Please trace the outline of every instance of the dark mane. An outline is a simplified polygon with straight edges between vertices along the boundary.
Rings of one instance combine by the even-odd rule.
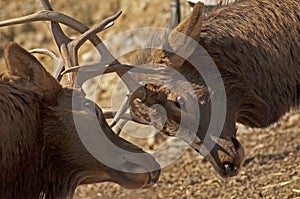
[[[17,84],[0,80],[0,101],[1,105],[0,114],[0,120],[2,125],[0,129],[0,172],[0,179],[6,179],[0,181],[0,198],[10,199],[19,198],[17,199],[40,198],[50,199],[67,198],[71,198],[77,186],[80,182],[80,171],[76,168],[65,168],[62,173],[61,168],[54,164],[55,162],[59,163],[61,157],[53,155],[44,144],[45,139],[40,130],[42,124],[48,124],[46,131],[51,131],[59,132],[67,127],[62,125],[49,123],[49,120],[58,121],[58,119],[50,108],[43,107],[41,102],[34,93]],[[48,121],[42,121],[41,118],[45,118],[45,114]]]
[[[18,86],[3,82],[0,79],[0,99],[1,103],[0,116],[1,123],[0,134],[1,139],[0,150],[0,179],[6,179],[6,181],[1,180],[0,187],[1,198],[38,198],[42,190],[42,185],[40,165],[41,155],[41,144],[38,130],[39,112],[39,103],[33,94]],[[27,140],[26,141],[20,140],[20,137]],[[33,125],[37,128],[32,128]]]

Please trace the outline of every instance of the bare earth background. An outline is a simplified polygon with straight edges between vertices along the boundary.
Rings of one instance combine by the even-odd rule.
[[[247,159],[239,176],[227,179],[221,179],[207,162],[189,148],[177,161],[162,170],[162,174],[158,183],[150,189],[136,190],[127,190],[113,183],[104,183],[79,186],[74,199],[120,198],[149,198],[153,199],[160,198],[300,198],[300,111],[296,111],[286,115],[276,124],[264,130],[250,129],[240,125],[238,136],[247,151]],[[142,27],[167,27],[169,16],[169,0],[92,0],[76,1],[67,0],[52,2],[54,9],[75,17],[87,25],[92,26],[104,18],[123,9],[123,14],[113,27],[100,34],[101,38],[108,38],[112,35],[130,29]],[[47,26],[42,22],[22,25],[6,28],[0,28],[0,70],[4,70],[3,47],[9,41],[14,40],[27,49],[38,48],[42,47],[57,51],[51,38]],[[21,1],[13,0],[1,0],[0,5],[0,20],[24,15],[37,11],[33,0],[25,0]],[[116,79],[112,77],[107,77],[97,90],[95,99],[102,105],[110,104],[110,97],[112,92],[111,85],[115,83]],[[91,45],[85,45],[80,52],[82,61],[90,55]],[[38,56],[45,65],[51,71],[52,62],[47,58]],[[141,145],[146,149],[152,148],[146,142]],[[68,35],[76,35],[75,32],[67,30]],[[123,44],[112,44],[111,48]]]

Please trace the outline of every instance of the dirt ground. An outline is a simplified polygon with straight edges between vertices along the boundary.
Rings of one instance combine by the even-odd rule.
[[[139,190],[127,190],[113,183],[103,183],[79,186],[76,192],[75,199],[87,199],[114,198],[118,199],[133,198],[139,199],[178,198],[292,198],[300,198],[300,110],[285,115],[278,123],[266,129],[249,129],[239,124],[238,138],[243,143],[247,153],[247,158],[239,175],[228,179],[222,179],[212,168],[210,164],[190,149],[186,150],[182,156],[167,167],[163,168],[160,180],[152,188]],[[89,26],[93,25],[110,15],[122,9],[123,14],[113,27],[99,35],[103,38],[107,38],[112,35],[126,30],[141,27],[167,27],[169,16],[169,0],[163,0],[102,0],[98,1],[94,0],[76,1],[67,0],[52,2],[54,9],[75,17]],[[4,69],[3,46],[9,41],[14,40],[28,49],[44,47],[56,51],[47,27],[43,22],[23,25],[6,28],[0,28],[0,69]],[[0,20],[6,19],[32,13],[36,10],[33,0],[25,0],[21,1],[13,0],[1,0]],[[111,95],[110,85],[116,81],[112,77],[107,84],[100,88],[98,100],[100,104],[105,104]],[[84,45],[79,54],[86,55],[91,51],[91,45]],[[52,62],[46,58],[38,56],[45,63]],[[76,32],[67,30],[68,34],[73,36]],[[51,65],[47,64],[49,71],[51,71]]]

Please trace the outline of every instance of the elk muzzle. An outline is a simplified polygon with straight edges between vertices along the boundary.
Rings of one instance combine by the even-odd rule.
[[[72,111],[76,127],[76,130],[79,136],[81,142],[87,150],[84,150],[84,155],[89,159],[89,169],[96,172],[95,179],[87,182],[92,183],[107,181],[111,181],[117,183],[126,188],[132,189],[149,187],[155,183],[158,179],[160,174],[160,166],[152,155],[143,151],[141,148],[127,141],[115,134],[106,122],[102,112],[99,108],[96,108],[97,114],[87,114],[80,111]]]
[[[128,170],[131,172],[121,172],[117,183],[124,187],[129,189],[144,188],[148,188],[152,186],[158,181],[160,174],[160,169],[157,170],[158,165],[155,166],[155,168],[152,168],[151,164],[146,167],[145,167],[140,163],[132,162],[128,162],[124,165],[126,165],[126,170]],[[151,162],[155,160],[153,159]],[[156,170],[154,170],[152,169],[156,169]]]
[[[236,138],[226,139],[219,137],[211,136],[211,140],[213,145],[214,145],[210,151],[208,153],[205,158],[211,163],[220,176],[224,177],[224,178],[236,176],[238,173],[243,163],[245,157],[245,153],[244,149],[240,143]]]

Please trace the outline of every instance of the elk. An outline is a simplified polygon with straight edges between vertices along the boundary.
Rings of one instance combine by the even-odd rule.
[[[157,38],[159,43],[164,44],[162,48],[147,49],[137,53],[133,60],[133,65],[144,65],[149,68],[164,66],[175,70],[185,77],[195,92],[197,104],[193,103],[190,94],[186,92],[187,88],[181,80],[176,79],[172,88],[177,87],[175,92],[166,85],[157,83],[159,79],[172,79],[172,77],[158,77],[144,75],[141,80],[146,84],[136,92],[143,93],[130,99],[130,111],[133,119],[140,123],[151,124],[163,133],[173,136],[180,136],[179,125],[183,116],[192,123],[199,123],[198,127],[195,132],[196,136],[194,140],[190,145],[207,159],[222,177],[229,177],[237,175],[245,158],[245,153],[242,145],[236,138],[236,122],[255,128],[264,128],[272,124],[288,111],[299,106],[300,100],[300,5],[297,0],[281,1],[277,0],[244,0],[207,12],[207,16],[203,17],[203,3],[198,3],[189,17],[183,21],[168,34],[161,39]],[[218,87],[212,88],[208,86],[200,71],[195,70],[195,65],[205,68],[207,62],[200,53],[201,48],[189,45],[189,41],[173,35],[178,32],[189,36],[205,49],[216,65],[219,73],[209,74],[221,78],[224,84],[225,94],[220,91]],[[212,100],[215,96],[226,99],[226,111],[224,115],[225,122],[221,129],[215,128],[208,130],[213,111]],[[154,104],[158,104],[165,109],[166,115],[161,114],[163,118],[153,121],[151,119],[151,113],[161,111],[155,108]],[[192,51],[187,58],[183,58],[179,53]],[[209,151],[205,150],[210,144],[214,145]],[[200,113],[194,111],[199,107]]]
[[[4,50],[7,72],[0,74],[0,117],[1,121],[0,138],[0,198],[11,199],[20,198],[72,198],[77,185],[91,183],[110,181],[117,183],[127,188],[143,188],[151,186],[158,180],[160,173],[159,165],[152,156],[133,144],[128,142],[115,134],[106,122],[103,112],[94,102],[86,98],[82,89],[75,81],[77,75],[67,77],[67,85],[63,85],[58,81],[62,77],[61,72],[62,68],[72,67],[78,63],[77,50],[85,40],[90,39],[97,47],[104,57],[111,56],[101,41],[92,31],[76,20],[53,11],[48,1],[40,0],[39,5],[44,10],[33,15],[34,21],[45,20],[51,21],[50,27],[61,54],[60,56],[54,56],[51,51],[43,49],[32,51],[51,55],[57,65],[53,77],[33,55],[14,42],[7,44]],[[105,156],[107,161],[116,163],[119,168],[113,167],[105,162],[100,162],[84,145],[78,131],[78,127],[87,135],[97,135],[101,139],[91,142],[93,150]],[[63,33],[58,22],[60,19],[83,34],[77,39],[71,40]],[[1,26],[9,24],[27,23],[31,21],[32,16],[15,19],[1,22]],[[120,14],[116,14],[100,23],[96,32],[108,27]],[[81,79],[83,83],[87,79]]]
[[[284,114],[291,109],[299,107],[300,99],[300,62],[298,56],[300,52],[300,28],[299,3],[295,0],[282,1],[254,0],[241,0],[227,6],[222,6],[210,12],[204,17],[204,5],[200,3],[196,4],[191,14],[174,29],[155,38],[150,38],[151,42],[159,45],[144,50],[136,51],[131,63],[143,71],[135,71],[132,78],[122,76],[131,69],[129,64],[121,67],[113,62],[108,65],[110,72],[117,72],[123,79],[131,93],[127,96],[119,111],[106,112],[106,117],[114,117],[115,122],[111,126],[115,126],[129,107],[131,120],[139,123],[152,125],[166,135],[180,137],[209,161],[221,177],[231,177],[237,175],[245,158],[245,153],[242,145],[236,138],[236,122],[255,128],[264,128],[274,123]],[[86,76],[91,77],[102,73],[97,71],[100,64],[80,66],[72,67],[64,71],[64,73],[81,71]],[[223,82],[217,85],[207,83],[202,73],[212,77],[212,82]],[[210,59],[216,64],[217,71],[211,69]],[[176,71],[186,79],[179,78],[171,71]],[[189,92],[189,86],[192,86],[193,93]],[[120,122],[119,133],[124,123]],[[214,124],[209,123],[215,121],[214,116],[218,121]],[[142,86],[135,82],[143,82]],[[178,18],[174,17],[175,24]],[[203,69],[198,72],[196,68]],[[207,53],[202,53],[204,48]],[[190,127],[196,125],[196,129]],[[187,79],[189,85],[185,84]],[[175,14],[176,9],[172,9]]]
[[[244,0],[216,9],[203,17],[203,3],[196,4],[191,15],[162,38],[155,38],[159,44],[163,44],[163,48],[152,48],[137,52],[133,62],[136,67],[144,65],[146,69],[134,74],[136,78],[143,81],[144,85],[139,87],[131,78],[122,76],[132,68],[130,65],[121,64],[115,59],[110,54],[94,34],[108,25],[99,26],[89,29],[68,18],[60,19],[56,15],[51,21],[70,24],[69,26],[84,34],[86,39],[90,39],[95,44],[100,44],[99,51],[105,54],[108,61],[89,65],[79,66],[77,62],[69,65],[67,61],[64,66],[66,70],[58,75],[80,72],[85,78],[76,80],[79,87],[85,79],[107,72],[116,72],[121,76],[131,92],[126,98],[124,105],[116,113],[112,110],[103,114],[107,117],[114,117],[115,121],[111,126],[116,125],[129,106],[131,116],[134,121],[145,124],[151,124],[167,135],[181,137],[181,131],[196,135],[189,144],[209,161],[217,172],[223,177],[229,177],[237,175],[245,158],[243,146],[236,138],[236,122],[257,128],[263,128],[275,122],[286,112],[293,108],[297,108],[300,100],[299,41],[300,36],[299,3],[295,0],[280,1],[254,0]],[[217,87],[209,87],[202,74],[195,69],[198,65],[205,68],[207,63],[207,58],[200,53],[200,45],[204,48],[217,66],[218,71],[208,74],[222,80],[225,91]],[[212,116],[218,111],[212,104],[214,98],[225,99],[226,110],[224,116],[220,111],[220,115],[224,120],[224,124],[220,129],[217,123],[211,130],[209,124]],[[5,24],[14,24],[26,21],[50,20],[45,13],[55,14],[49,9],[32,16]],[[182,81],[173,77],[168,69],[176,70],[189,82],[194,91],[196,97],[186,92],[187,88],[186,84]],[[163,107],[166,111],[165,119],[156,117],[155,121],[151,121],[151,114],[155,112],[160,117],[160,110],[155,110],[155,107]],[[171,80],[175,79],[171,86],[178,88],[175,92],[167,87],[171,84],[158,84],[158,79]],[[176,33],[181,33],[191,38],[199,44],[199,46],[190,46],[191,40],[178,37]],[[182,117],[187,118],[188,123],[184,125],[185,129],[179,128]],[[74,53],[74,45],[67,45],[69,53]],[[197,130],[189,130],[189,124],[197,124]],[[183,52],[188,52],[188,59],[179,55]],[[61,51],[65,50],[65,45],[61,45]],[[105,69],[97,72],[101,67]],[[153,106],[157,103],[161,106]],[[199,108],[200,112],[194,111]]]

